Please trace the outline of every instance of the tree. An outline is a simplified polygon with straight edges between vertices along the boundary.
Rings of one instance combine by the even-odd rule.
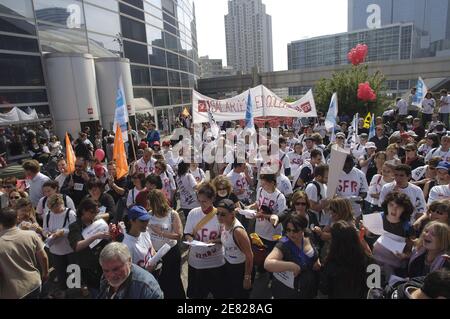
[[[363,65],[353,66],[346,70],[334,73],[330,79],[321,79],[317,84],[315,88],[315,100],[317,109],[325,113],[328,111],[329,104],[333,93],[337,92],[338,96],[339,110],[339,115],[346,115],[351,116],[356,113],[364,115],[369,112],[377,114],[387,106],[388,102],[385,96],[381,93],[384,89],[385,76],[379,71],[370,76],[368,70],[368,64]],[[372,88],[378,96],[375,102],[362,102],[357,97],[358,85],[365,82],[369,82]]]

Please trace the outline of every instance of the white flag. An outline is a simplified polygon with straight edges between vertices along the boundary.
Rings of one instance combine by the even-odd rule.
[[[123,87],[122,75],[119,79],[118,88],[116,94],[116,104],[114,121],[113,128],[114,132],[116,132],[118,123],[121,128],[124,143],[128,141],[128,121],[129,123],[127,107],[125,100],[124,85]]]
[[[336,124],[336,120],[338,113],[338,97],[336,92],[332,96],[330,103],[328,112],[326,117],[325,124],[327,131],[329,131],[335,127],[337,123]]]

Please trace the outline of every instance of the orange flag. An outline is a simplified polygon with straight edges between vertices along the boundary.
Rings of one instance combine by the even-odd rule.
[[[116,163],[117,177],[119,179],[126,175],[128,172],[128,167],[125,149],[121,129],[119,125],[117,125],[117,128],[115,136],[113,152],[113,159]]]
[[[75,171],[75,163],[76,159],[74,151],[67,132],[66,131],[65,139],[66,153],[67,171],[70,175],[71,174]]]

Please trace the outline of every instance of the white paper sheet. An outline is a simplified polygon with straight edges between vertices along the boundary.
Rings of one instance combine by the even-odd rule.
[[[254,210],[239,210],[238,212],[242,215],[243,215],[248,219],[254,219],[256,216],[257,212]]]
[[[89,226],[84,229],[82,233],[83,239],[87,239],[98,233],[103,232],[109,231],[109,227],[107,223],[102,219],[99,219]],[[89,245],[91,249],[97,245],[102,240],[98,239],[97,239]]]
[[[288,287],[292,289],[294,289],[294,273],[290,271],[284,271],[286,272],[281,272],[273,273],[274,277]]]
[[[377,240],[377,244],[378,243],[390,251],[395,254],[398,253],[402,253],[404,248],[405,248],[406,244],[405,238],[391,234],[386,232]]]
[[[336,193],[339,181],[339,178],[342,172],[345,162],[346,158],[350,153],[349,151],[341,148],[335,145],[331,149],[331,153],[329,165],[330,168],[328,177],[327,190],[327,199],[332,199]]]
[[[380,213],[372,213],[374,214],[363,215],[363,223],[366,228],[372,233],[376,235],[382,235],[385,233],[383,225],[383,221],[382,216]]]
[[[190,246],[197,247],[210,247],[216,245],[211,243],[206,243],[195,240],[194,240],[190,242],[186,241],[184,241],[184,243]]]
[[[151,266],[155,266],[161,259],[171,248],[169,244],[165,243],[156,253],[153,257],[149,259],[145,266],[145,268],[150,265]]]

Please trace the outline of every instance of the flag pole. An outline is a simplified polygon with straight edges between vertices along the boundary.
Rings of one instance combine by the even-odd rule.
[[[137,160],[136,152],[135,147],[134,141],[133,134],[130,133],[131,138],[132,150],[133,152],[134,162],[138,161]],[[130,125],[129,122],[128,125]]]

